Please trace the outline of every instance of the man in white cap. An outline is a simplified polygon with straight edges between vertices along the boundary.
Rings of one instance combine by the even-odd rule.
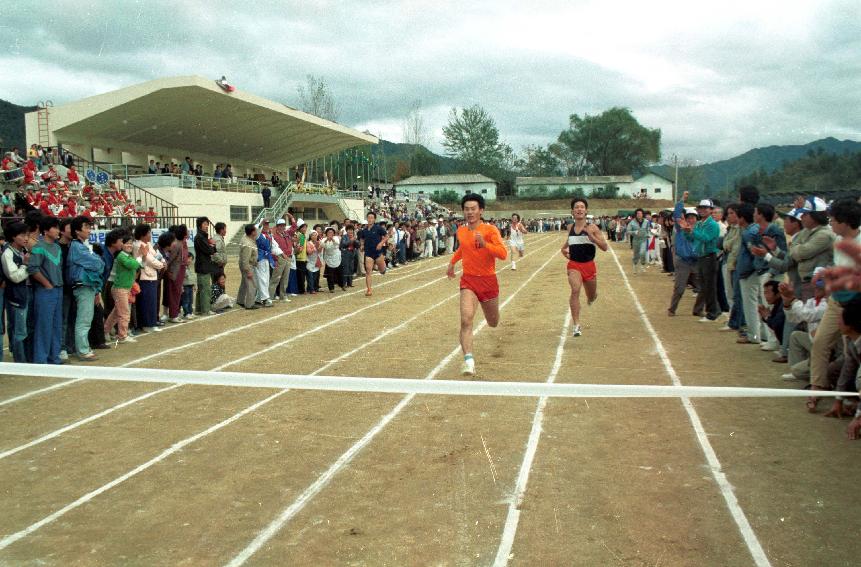
[[[278,245],[274,241],[270,232],[269,219],[264,219],[260,228],[259,234],[256,241],[258,253],[258,260],[256,268],[255,280],[257,285],[256,303],[263,305],[265,307],[271,307],[272,303],[269,293],[270,270],[274,267],[275,261],[273,253]],[[276,251],[280,254],[280,248]]]
[[[694,308],[694,314],[701,316],[700,322],[716,321],[721,313],[717,298],[717,258],[720,229],[717,223],[711,215],[714,204],[710,199],[702,199],[696,208],[700,220],[693,225],[686,225],[682,228],[694,244],[694,248],[697,258],[697,265],[696,270],[699,288]]]

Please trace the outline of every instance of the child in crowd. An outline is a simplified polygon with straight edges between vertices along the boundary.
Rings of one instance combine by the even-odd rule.
[[[130,302],[129,298],[137,270],[142,266],[131,256],[133,245],[131,234],[125,234],[122,238],[122,249],[117,255],[114,262],[115,275],[111,292],[114,302],[114,306],[105,322],[104,328],[106,336],[112,336],[112,331],[115,325],[117,329],[116,339],[118,343],[136,342],[135,338],[129,336],[128,331],[130,316]]]
[[[188,320],[196,318],[193,312],[193,307],[194,293],[196,278],[196,274],[194,270],[194,252],[192,248],[188,248],[189,263],[186,269],[183,285],[183,289],[181,301],[181,306],[184,319]]]

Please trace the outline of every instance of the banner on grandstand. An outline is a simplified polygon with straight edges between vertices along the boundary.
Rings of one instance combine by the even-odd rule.
[[[104,246],[106,235],[111,231],[108,229],[95,229],[90,232],[89,243],[91,244],[98,243]],[[152,228],[151,231],[153,244],[156,242],[161,234],[169,230],[166,228]],[[189,227],[189,240],[193,240],[196,230],[197,229]],[[130,226],[128,230],[133,230]]]

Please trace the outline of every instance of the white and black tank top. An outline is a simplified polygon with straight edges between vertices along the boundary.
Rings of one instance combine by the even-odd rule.
[[[575,226],[573,223],[570,229],[568,238],[569,260],[580,263],[590,262],[594,259],[596,252],[595,244],[590,240],[585,231],[579,233],[575,232]]]

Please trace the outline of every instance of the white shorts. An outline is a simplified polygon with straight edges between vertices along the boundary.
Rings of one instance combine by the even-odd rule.
[[[516,248],[517,249],[522,252],[524,249],[524,245],[523,241],[517,242],[513,240],[509,240],[508,242],[510,247]]]

